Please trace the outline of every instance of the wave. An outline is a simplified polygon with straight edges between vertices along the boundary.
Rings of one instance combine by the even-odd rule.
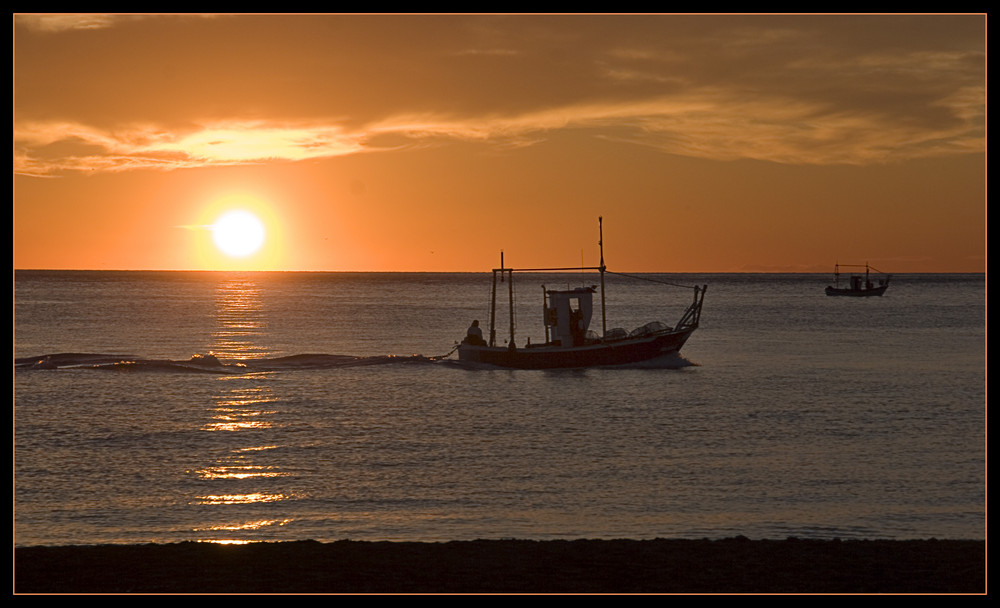
[[[305,369],[327,369],[392,364],[434,363],[442,358],[417,355],[402,356],[398,355],[362,356],[322,354],[303,354],[273,358],[238,360],[223,360],[211,353],[194,355],[188,360],[146,359],[129,355],[93,353],[59,353],[30,357],[17,358],[14,362],[15,369],[30,370],[54,370],[67,368],[123,371],[207,373],[226,374]]]
[[[149,359],[123,354],[89,353],[56,353],[30,357],[15,358],[14,363],[16,370],[88,369],[127,372],[144,372],[203,373],[227,375],[279,371],[338,369],[367,366],[439,364],[467,369],[505,369],[486,364],[470,363],[448,358],[451,354],[431,357],[420,355],[391,355],[361,356],[311,353],[259,359],[227,360],[221,359],[212,353],[194,355],[187,360]],[[697,365],[674,352],[657,358],[642,362],[600,367],[604,369],[678,369]]]

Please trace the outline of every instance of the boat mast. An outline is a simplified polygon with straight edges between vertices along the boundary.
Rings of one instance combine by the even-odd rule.
[[[548,319],[548,302],[547,291],[544,284],[541,287],[543,295],[543,322],[545,334],[545,343],[547,344],[550,339],[550,333]]]
[[[602,320],[602,338],[607,335],[606,324],[605,286],[605,281],[604,279],[606,267],[603,252],[603,237],[602,216],[599,216],[599,236],[600,258],[600,263],[599,267],[601,284],[601,298]]]
[[[495,330],[496,296],[496,290],[497,272],[495,268],[493,272],[491,292],[490,317],[490,333],[489,346],[495,346]],[[503,261],[503,253],[501,250],[501,271],[502,273]]]
[[[513,349],[515,344],[514,339],[515,335],[514,320],[514,306],[513,283],[513,270],[511,270],[508,283],[509,289],[509,303],[510,325],[510,338],[509,347]]]

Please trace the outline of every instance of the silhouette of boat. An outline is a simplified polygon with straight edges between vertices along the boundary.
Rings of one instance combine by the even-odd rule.
[[[885,274],[867,264],[861,265],[840,265],[838,262],[835,266],[835,285],[826,287],[825,291],[827,296],[842,296],[859,297],[882,296],[888,287],[892,275],[887,275],[883,278],[878,279],[878,285],[871,282],[870,271]],[[839,283],[840,267],[865,267],[865,275],[850,275],[847,287],[840,287]]]
[[[658,322],[651,322],[631,332],[620,329],[607,330],[604,288],[606,268],[604,261],[602,218],[599,218],[601,255],[600,266],[577,268],[538,268],[516,269],[504,267],[502,251],[500,268],[493,269],[488,340],[482,338],[479,331],[472,330],[458,346],[459,361],[521,369],[578,368],[636,363],[678,352],[699,325],[704,296],[707,286],[680,286],[646,277],[634,277],[650,281],[693,289],[693,300],[674,327]],[[543,322],[545,329],[545,343],[516,345],[514,331],[514,302],[513,273],[571,271],[576,270],[599,270],[602,325],[601,336],[589,329],[594,307],[593,298],[598,286],[561,290],[543,290]],[[496,330],[497,290],[498,276],[501,282],[508,281],[510,317],[510,337],[505,345],[497,344]]]

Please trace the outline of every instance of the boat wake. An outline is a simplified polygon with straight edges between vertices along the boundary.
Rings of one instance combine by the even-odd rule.
[[[655,358],[633,363],[610,366],[604,366],[608,369],[680,369],[688,367],[696,367],[700,365],[687,359],[677,352],[672,352]]]
[[[126,354],[86,353],[57,353],[38,356],[18,358],[14,361],[15,370],[36,370],[85,369],[126,372],[204,373],[226,375],[281,371],[335,369],[371,366],[398,365],[443,365],[466,369],[508,369],[492,365],[460,361],[447,355],[432,357],[420,355],[393,355],[359,356],[328,354],[302,354],[271,358],[234,360],[222,359],[213,354],[196,354],[187,360],[149,359]],[[634,363],[616,365],[598,366],[599,369],[678,369],[698,365],[675,353],[671,353],[656,358]]]
[[[239,374],[271,371],[332,369],[365,366],[374,366],[392,364],[431,364],[439,362],[442,358],[417,355],[396,355],[362,356],[319,354],[304,354],[273,358],[237,360],[223,360],[212,354],[196,354],[187,360],[147,359],[130,355],[90,353],[58,353],[39,356],[19,358],[14,361],[15,369],[28,370],[86,369],[118,371],[230,374]]]

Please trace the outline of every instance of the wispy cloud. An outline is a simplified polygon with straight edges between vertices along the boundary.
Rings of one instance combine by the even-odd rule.
[[[78,171],[161,170],[280,161],[290,162],[380,151],[384,136],[397,136],[396,141],[412,146],[450,141],[476,141],[490,145],[530,145],[557,131],[573,129],[601,138],[627,141],[673,154],[720,160],[750,159],[793,164],[865,164],[978,152],[985,149],[981,126],[984,90],[973,88],[959,91],[937,102],[952,119],[935,124],[917,124],[877,112],[848,111],[820,101],[763,95],[749,96],[721,88],[692,91],[656,99],[578,104],[509,115],[398,114],[368,125],[349,127],[331,122],[311,122],[225,121],[178,129],[163,125],[135,125],[110,130],[71,122],[25,122],[15,128],[15,168],[18,173],[39,176]]]
[[[296,20],[294,31],[286,20],[203,21],[190,31],[190,21],[157,21],[172,28],[162,39],[176,42],[183,33],[199,31],[198,53],[181,60],[190,45],[138,48],[139,59],[108,54],[77,72],[71,68],[78,46],[55,56],[61,61],[22,66],[15,125],[15,171],[44,177],[69,172],[118,171],[297,161],[459,141],[508,147],[532,145],[564,129],[645,146],[667,153],[719,160],[749,159],[792,164],[863,164],[979,152],[985,148],[985,53],[967,31],[926,44],[921,35],[938,35],[934,20],[906,20],[898,33],[883,20],[799,19],[771,20],[661,19],[420,20]],[[49,32],[106,27],[122,16],[24,16],[17,18],[26,27]],[[35,66],[44,66],[72,94],[53,96],[51,82],[33,79]],[[55,43],[35,41],[29,58],[42,57]],[[211,33],[231,36],[207,46]],[[226,120],[203,117],[216,107]],[[131,51],[131,38],[121,32],[119,42]]]
[[[295,161],[356,153],[365,150],[360,140],[334,126],[324,125],[290,126],[257,122],[240,123],[227,121],[178,130],[155,125],[136,125],[110,130],[69,122],[30,122],[19,125],[15,130],[15,172],[25,175],[45,176],[69,172],[117,172],[142,169],[170,170],[218,165],[253,164],[270,161]]]
[[[108,28],[124,20],[130,20],[138,17],[107,14],[26,14],[14,16],[18,24],[35,31],[54,33],[75,30],[94,30]]]

